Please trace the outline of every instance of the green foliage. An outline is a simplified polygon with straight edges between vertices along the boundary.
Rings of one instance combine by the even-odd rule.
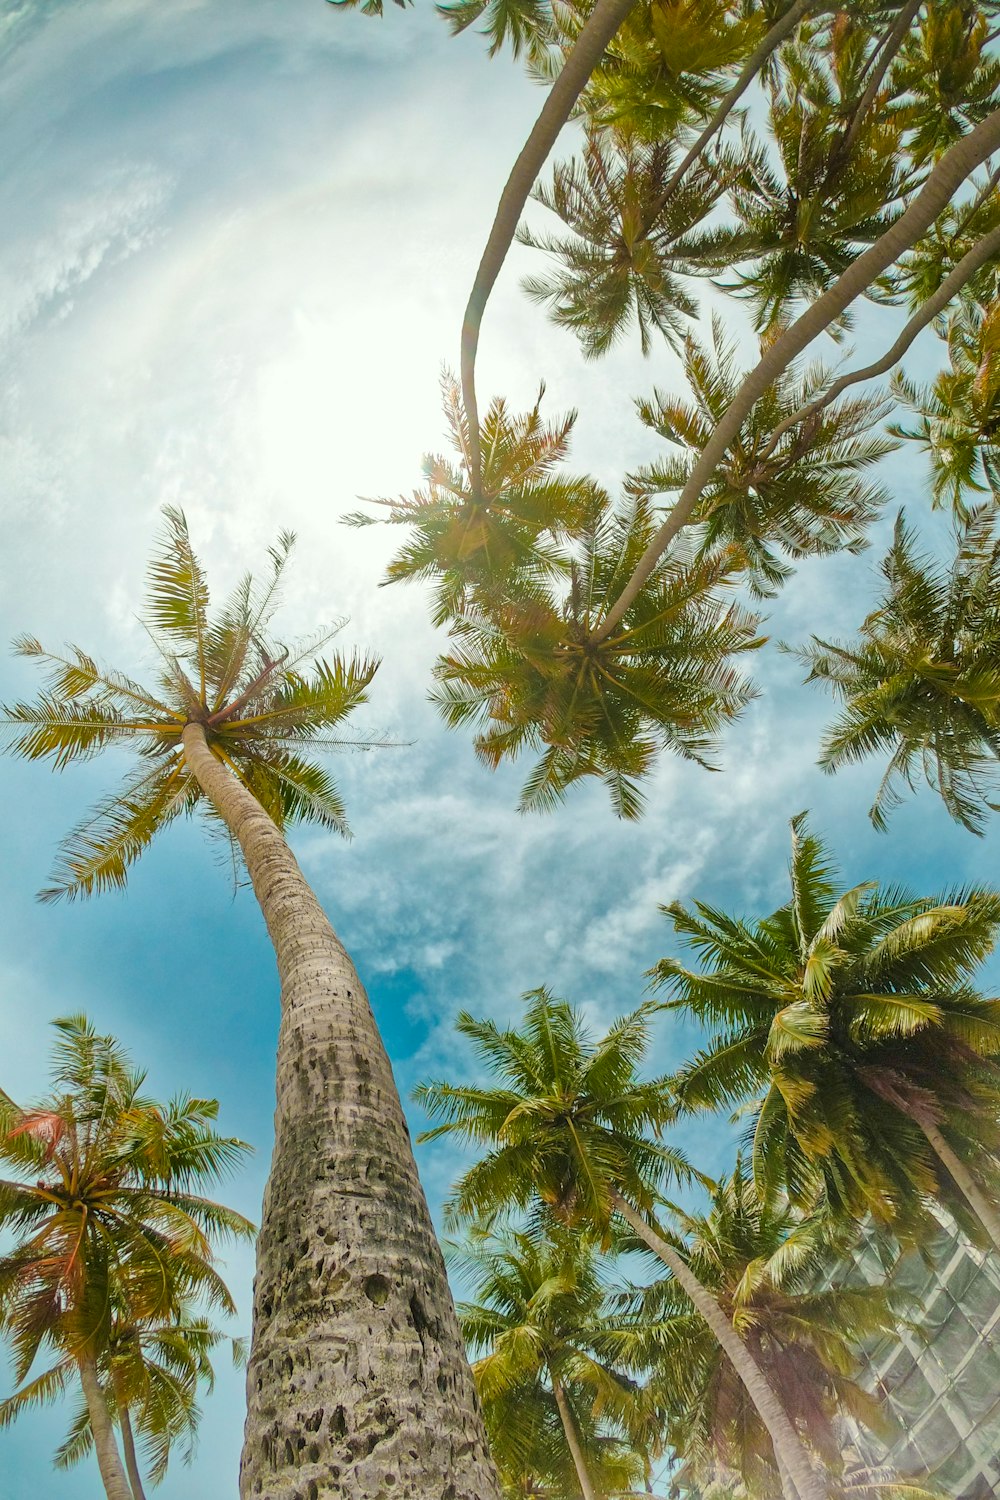
[[[581,1490],[552,1386],[558,1381],[593,1486],[601,1496],[639,1488],[646,1468],[642,1449],[647,1415],[640,1388],[629,1372],[627,1337],[617,1334],[613,1356],[608,1355],[609,1331],[626,1329],[622,1319],[612,1317],[606,1291],[604,1267],[592,1244],[569,1232],[556,1230],[545,1238],[511,1230],[498,1237],[475,1237],[463,1248],[455,1269],[473,1284],[475,1301],[458,1303],[459,1317],[469,1346],[492,1451],[508,1495],[543,1494],[577,1500]]]
[[[490,767],[527,749],[544,750],[522,789],[520,810],[548,809],[579,779],[598,775],[608,788],[616,814],[635,819],[644,805],[638,784],[663,748],[711,767],[718,735],[754,695],[749,682],[731,665],[732,656],[760,646],[755,617],[720,595],[739,562],[731,549],[685,564],[666,558],[617,629],[600,643],[594,639],[594,627],[656,528],[648,502],[638,498],[627,516],[605,514],[584,540],[580,559],[572,564],[569,593],[561,598],[550,591],[509,603],[502,610],[467,613],[452,626],[456,648],[437,663],[435,699],[451,727],[468,722],[483,726],[475,741],[476,752]]]
[[[895,82],[901,93],[912,96],[908,108],[904,106],[909,153],[918,166],[939,158],[946,149],[998,107],[1000,84],[1000,60],[986,51],[990,23],[985,10],[961,1],[928,5],[918,17],[916,30],[909,34],[901,55]]]
[[[80,1359],[95,1359],[116,1416],[120,1406],[133,1412],[156,1478],[165,1470],[171,1445],[180,1438],[189,1443],[198,1423],[197,1386],[211,1377],[209,1350],[222,1339],[197,1308],[232,1314],[236,1307],[214,1263],[213,1238],[251,1239],[254,1228],[243,1216],[196,1191],[238,1167],[250,1148],[213,1130],[217,1102],[180,1095],[164,1106],[142,1094],[143,1078],[113,1038],[99,1035],[83,1016],[58,1020],[50,1097],[24,1108],[0,1090],[0,1160],[13,1175],[0,1180],[0,1227],[13,1241],[0,1257],[0,1328],[8,1341],[16,1390],[0,1404],[0,1427],[29,1407],[55,1398],[72,1382]],[[89,1451],[92,1440],[85,1408],[56,1459],[70,1464]],[[30,1371],[43,1349],[57,1355],[53,1366],[32,1377]]]
[[[589,135],[581,157],[555,167],[552,188],[538,187],[533,196],[563,221],[573,237],[561,238],[520,230],[521,242],[557,257],[561,267],[548,277],[531,277],[523,283],[530,297],[550,307],[553,321],[577,334],[586,358],[604,355],[635,322],[644,355],[650,352],[654,330],[675,347],[698,306],[680,277],[697,273],[706,257],[711,265],[723,259],[733,236],[716,227],[701,227],[719,204],[738,168],[738,158],[730,152],[703,161],[672,190],[671,183],[678,164],[678,151],[669,140],[647,144],[607,133]]]
[[[388,567],[386,582],[419,578],[433,579],[436,583],[435,624],[441,624],[463,614],[472,604],[495,603],[523,590],[533,596],[551,574],[565,574],[569,565],[556,544],[584,532],[606,505],[606,496],[592,480],[555,473],[567,455],[575,412],[554,424],[543,423],[540,408],[544,385],[532,410],[523,416],[510,413],[504,400],[494,400],[481,426],[482,470],[478,495],[474,490],[470,459],[468,422],[457,382],[446,372],[442,378],[442,396],[451,445],[459,458],[458,465],[439,455],[427,455],[424,462],[425,485],[411,495],[368,502],[384,507],[384,518],[356,512],[344,519],[354,526],[373,524],[379,519],[412,527],[410,539]]]
[[[912,788],[919,774],[938,792],[952,817],[974,832],[983,833],[989,812],[997,806],[988,795],[997,786],[1000,751],[1000,543],[995,538],[995,513],[984,508],[973,513],[960,538],[952,569],[944,571],[916,553],[914,537],[899,517],[893,545],[881,568],[887,587],[878,607],[865,618],[856,642],[843,645],[813,637],[813,645],[796,653],[810,668],[809,679],[825,683],[844,702],[845,710],[824,737],[820,764],[830,772],[874,754],[890,755],[870,816],[884,830],[888,813],[901,799],[900,785]]]
[[[900,436],[917,442],[927,453],[931,468],[931,492],[934,505],[949,505],[961,521],[969,520],[969,497],[988,494],[995,506],[1000,498],[1000,303],[992,300],[985,306],[965,301],[948,323],[947,338],[949,365],[930,385],[920,386],[900,375],[893,386],[901,401],[917,414],[917,424],[911,428],[898,424],[894,429]]]
[[[917,440],[931,453],[934,496],[966,514],[972,496],[1000,493],[996,437],[1000,384],[992,238],[1000,221],[1000,195],[990,153],[1000,145],[1000,62],[993,48],[993,2],[872,0],[732,6],[725,0],[643,0],[623,9],[532,0],[458,0],[442,8],[455,31],[482,19],[493,53],[508,42],[536,79],[574,81],[552,95],[509,181],[476,283],[463,334],[462,389],[446,388],[446,414],[460,462],[428,461],[426,487],[388,505],[388,519],[412,529],[388,576],[424,578],[434,586],[434,618],[453,638],[436,667],[435,697],[450,724],[472,724],[476,751],[490,767],[525,752],[539,756],[522,791],[521,808],[550,808],[576,780],[599,775],[622,817],[642,811],[641,784],[665,748],[711,765],[716,738],[752,695],[731,658],[755,644],[753,619],[730,601],[738,588],[773,596],[800,557],[860,549],[886,492],[870,471],[900,437]],[[556,235],[521,226],[520,240],[549,254],[551,269],[526,281],[527,291],[597,359],[636,327],[645,353],[661,335],[682,358],[689,392],[658,391],[636,403],[640,418],[673,448],[624,478],[621,503],[593,483],[534,472],[531,443],[561,463],[572,419],[543,430],[537,409],[517,419],[495,398],[476,444],[475,357],[483,306],[561,108],[581,120],[583,145],[534,195],[564,226]],[[912,316],[871,373],[839,374],[807,352],[821,336],[843,341],[860,298],[912,309]],[[946,334],[950,366],[926,390],[898,371],[890,391],[823,402],[835,380],[851,385],[898,366],[922,326]],[[741,370],[729,314],[717,314],[711,348],[696,329],[718,305],[703,289],[706,279],[749,306],[761,346],[757,365]],[[883,427],[900,400],[916,409],[915,427]],[[600,12],[608,23],[596,52],[590,46]],[[954,301],[926,306],[946,281]]]
[[[198,809],[218,820],[183,758],[182,733],[189,721],[203,725],[209,747],[256,798],[278,827],[305,820],[346,834],[346,814],[336,786],[323,767],[299,753],[307,744],[323,749],[365,744],[332,733],[365,697],[378,663],[370,658],[320,657],[336,628],[299,647],[277,646],[266,633],[280,598],[281,581],[294,538],[285,532],[270,551],[271,573],[261,584],[246,574],[216,616],[210,613],[208,589],[181,511],[167,509],[163,534],[150,565],[145,622],[160,659],[156,687],[147,690],[117,671],[103,668],[75,646],[62,656],[47,652],[34,637],[19,637],[14,650],[37,661],[47,675],[47,687],[35,701],[7,705],[0,712],[9,750],[30,760],[49,759],[57,770],[114,746],[127,746],[139,756],[139,766],[64,842],[54,882],[43,898],[75,897],[126,885],[128,868],[160,830],[180,815]]]
[[[792,419],[829,385],[829,373],[820,366],[801,375],[791,372],[775,381],[758,401],[704,491],[691,525],[696,526],[699,552],[712,556],[729,547],[740,551],[751,590],[764,597],[773,594],[792,572],[779,553],[795,558],[844,550],[856,552],[866,546],[865,531],[886,498],[884,487],[863,473],[893,449],[893,441],[872,432],[889,408],[881,396],[846,398],[797,423]],[[656,392],[653,400],[637,403],[641,419],[681,452],[677,457],[642,468],[627,481],[631,491],[644,495],[679,493],[743,379],[734,345],[716,316],[711,349],[701,346],[692,334],[684,342],[684,369],[692,400],[684,401]]]
[[[959,1191],[925,1139],[924,1124],[939,1124],[975,1174],[994,1184],[999,1163],[1000,1002],[982,997],[971,985],[976,969],[993,950],[1000,928],[1000,894],[987,890],[957,890],[926,899],[870,882],[838,894],[824,849],[799,816],[792,822],[791,900],[772,914],[753,922],[741,921],[701,903],[664,908],[676,931],[698,955],[700,967],[690,970],[675,957],[663,958],[653,972],[669,1009],[686,1011],[710,1028],[709,1044],[679,1070],[674,1083],[679,1108],[690,1112],[748,1105],[754,1178],[766,1202],[783,1187],[794,1204],[810,1210],[821,1195],[835,1214],[859,1219],[868,1213],[908,1234],[925,1219],[929,1201],[942,1202],[975,1238],[982,1234]]]
[[[605,1036],[595,1041],[574,1008],[542,989],[528,994],[522,1028],[501,1028],[463,1012],[456,1023],[496,1079],[495,1087],[468,1087],[439,1082],[421,1084],[414,1096],[438,1124],[419,1138],[427,1141],[450,1135],[487,1148],[485,1156],[458,1179],[448,1207],[452,1220],[489,1220],[510,1210],[529,1208],[536,1198],[563,1224],[590,1226],[604,1238],[609,1237],[612,1187],[646,1212],[652,1208],[661,1184],[670,1179],[689,1180],[693,1174],[682,1155],[659,1140],[675,1113],[665,1079],[642,1080],[636,1074],[648,1048],[653,1009],[648,1003],[615,1023]]]
[[[866,34],[845,19],[831,29],[830,45],[821,53],[808,44],[789,45],[782,52],[782,67],[770,86],[769,137],[781,160],[776,170],[763,143],[746,136],[744,173],[733,185],[732,207],[743,237],[734,259],[750,262],[748,270],[739,273],[730,287],[751,301],[758,330],[772,329],[796,307],[824,292],[868,244],[872,243],[891,226],[912,183],[900,156],[902,120],[886,103],[858,115],[865,82]],[[845,137],[853,127],[857,133],[848,150]]]

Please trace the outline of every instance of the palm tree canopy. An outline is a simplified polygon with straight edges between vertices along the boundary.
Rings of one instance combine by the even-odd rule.
[[[722,227],[698,228],[718,205],[738,168],[738,156],[728,152],[704,161],[673,188],[672,180],[680,156],[673,142],[659,141],[649,144],[607,132],[589,134],[581,159],[556,166],[551,187],[537,187],[533,196],[562,220],[572,236],[542,235],[522,226],[519,240],[556,258],[557,268],[547,276],[526,278],[524,288],[533,299],[549,306],[553,321],[577,334],[587,358],[603,356],[635,323],[644,355],[650,352],[654,330],[676,348],[698,306],[679,278],[700,271],[703,260],[723,264],[733,236]]]
[[[245,1217],[195,1191],[234,1170],[250,1149],[243,1141],[218,1135],[211,1123],[217,1115],[217,1102],[179,1096],[164,1107],[142,1094],[143,1079],[113,1038],[99,1035],[84,1016],[59,1019],[50,1097],[25,1109],[0,1090],[0,1161],[15,1174],[0,1180],[0,1227],[14,1236],[14,1245],[0,1257],[0,1326],[9,1339],[15,1382],[23,1382],[44,1343],[71,1357],[104,1358],[122,1321],[140,1325],[175,1321],[195,1297],[207,1310],[235,1311],[230,1293],[214,1264],[212,1237],[252,1238],[255,1228]],[[49,1395],[49,1376],[0,1405],[0,1423],[11,1420],[24,1405]]]
[[[1000,1057],[1000,1000],[984,999],[971,985],[977,968],[993,949],[1000,929],[1000,894],[986,889],[955,890],[925,899],[871,881],[840,892],[827,852],[800,815],[792,821],[791,899],[774,913],[756,921],[743,921],[702,903],[664,907],[677,932],[699,956],[698,970],[666,957],[653,970],[657,984],[669,992],[666,1008],[686,1010],[711,1028],[710,1042],[676,1074],[676,1097],[682,1110],[703,1110],[751,1104],[753,1173],[764,1197],[784,1186],[793,1202],[809,1208],[822,1190],[835,1211],[894,1220],[904,1229],[920,1219],[929,1198],[942,1199],[974,1236],[979,1233],[958,1192],[929,1149],[921,1122],[942,1122],[961,1154],[975,1158],[979,1171],[995,1171],[1000,1143],[996,1057]]]
[[[973,513],[961,536],[953,565],[946,571],[916,553],[913,532],[898,518],[893,545],[881,568],[887,587],[879,605],[865,618],[856,642],[836,643],[813,637],[812,645],[794,653],[810,668],[808,680],[824,682],[846,707],[824,736],[819,764],[830,772],[874,754],[890,755],[869,816],[877,828],[885,829],[888,812],[901,801],[901,788],[912,788],[921,774],[941,797],[952,817],[974,832],[983,833],[1000,780],[1000,543],[995,537],[995,514],[990,506]]]
[[[595,1040],[574,1008],[541,988],[525,996],[526,1010],[521,1029],[505,1028],[462,1012],[456,1024],[496,1079],[494,1087],[455,1086],[445,1082],[423,1083],[413,1095],[439,1124],[419,1137],[426,1141],[449,1135],[488,1148],[485,1156],[458,1179],[448,1208],[453,1219],[488,1219],[507,1210],[527,1208],[537,1197],[563,1223],[590,1225],[608,1237],[613,1187],[644,1210],[651,1209],[660,1185],[669,1178],[689,1179],[693,1174],[682,1154],[659,1140],[675,1113],[665,1078],[642,1079],[637,1075],[648,1047],[654,1008],[647,1004],[617,1021],[603,1037]]]
[[[830,384],[829,372],[819,366],[802,372],[790,371],[773,383],[753,408],[701,498],[694,520],[700,552],[714,553],[730,544],[742,553],[750,587],[761,596],[772,595],[792,572],[780,553],[793,559],[845,550],[856,553],[866,545],[865,532],[886,499],[884,487],[864,473],[894,448],[893,440],[873,431],[889,409],[882,396],[843,399],[799,424],[791,420]],[[641,419],[681,452],[639,470],[627,480],[631,493],[679,495],[699,457],[743,380],[735,345],[716,316],[708,348],[690,334],[683,346],[684,372],[692,399],[685,401],[656,392],[653,399],[637,403]]]
[[[113,1420],[118,1420],[120,1401],[140,1439],[149,1480],[155,1485],[164,1478],[174,1446],[180,1443],[183,1462],[192,1461],[201,1414],[197,1399],[200,1385],[210,1392],[214,1385],[213,1352],[220,1344],[229,1343],[235,1364],[244,1362],[244,1340],[229,1338],[195,1310],[190,1298],[179,1295],[171,1317],[160,1316],[141,1323],[130,1321],[123,1304],[115,1303],[106,1346],[96,1361]],[[75,1385],[77,1370],[72,1353],[65,1353],[47,1370],[31,1379],[0,1404],[0,1425],[5,1425],[26,1409],[64,1394]],[[71,1468],[90,1454],[95,1443],[87,1403],[80,1401],[71,1419],[67,1436],[55,1453],[54,1466],[61,1469]]]
[[[321,765],[301,753],[305,746],[327,749],[365,743],[335,733],[346,716],[362,702],[378,664],[374,659],[319,656],[336,628],[299,647],[285,648],[269,640],[267,630],[280,598],[280,585],[294,536],[284,532],[270,553],[272,571],[262,584],[246,574],[219,612],[212,615],[207,584],[180,510],[166,509],[163,537],[150,565],[145,624],[161,660],[155,687],[147,689],[118,671],[102,668],[78,647],[61,656],[46,651],[34,637],[22,636],[14,645],[19,654],[36,659],[48,675],[48,688],[33,702],[12,704],[0,711],[10,750],[29,759],[49,759],[57,770],[115,746],[128,746],[140,757],[140,767],[65,840],[54,882],[43,898],[84,895],[125,884],[128,869],[161,827],[196,808],[217,817],[185,763],[181,736],[187,722],[201,723],[213,754],[237,776],[278,825],[307,820],[346,834],[344,806],[332,779]]]
[[[541,419],[542,385],[535,405],[526,415],[512,413],[503,399],[494,400],[481,425],[481,470],[477,488],[472,475],[469,425],[457,381],[446,372],[442,378],[442,396],[449,441],[459,463],[438,454],[424,457],[425,484],[408,496],[368,501],[382,507],[382,516],[359,512],[343,518],[348,525],[365,526],[382,521],[411,527],[411,537],[388,567],[385,583],[426,577],[436,581],[435,623],[440,624],[461,615],[471,603],[505,597],[510,592],[533,592],[552,574],[566,573],[569,565],[555,544],[586,533],[608,498],[592,479],[560,473],[576,417],[574,411],[552,424]]]

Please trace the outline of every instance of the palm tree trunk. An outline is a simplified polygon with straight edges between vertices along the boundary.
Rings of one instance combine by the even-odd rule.
[[[1000,1252],[1000,1214],[972,1175],[965,1163],[960,1159],[948,1143],[937,1124],[921,1117],[918,1122],[932,1148],[987,1231],[996,1249]]]
[[[480,328],[486,304],[514,238],[517,225],[532,188],[563,126],[567,123],[576,102],[610,42],[636,0],[597,0],[550,90],[541,112],[513,166],[501,197],[464,314],[461,337],[461,384],[469,430],[469,457],[473,494],[478,496],[481,486],[480,434],[475,383],[475,368]]]
[[[104,1392],[100,1384],[96,1363],[92,1356],[85,1355],[77,1358],[77,1365],[94,1439],[95,1451],[102,1479],[108,1500],[133,1500],[116,1442]]]
[[[613,1188],[611,1198],[613,1206],[644,1242],[668,1267],[708,1325],[745,1387],[771,1438],[776,1460],[791,1479],[799,1500],[830,1500],[827,1488],[817,1473],[781,1402],[751,1353],[716,1300],[697,1278],[681,1255],[648,1225],[642,1216]]]
[[[576,1471],[584,1500],[595,1500],[595,1493],[593,1489],[578,1435],[564,1390],[557,1376],[550,1369],[553,1391],[560,1418]]]
[[[483,1431],[478,1401],[389,1061],[359,978],[283,837],[257,801],[209,750],[203,725],[189,722],[182,733],[187,766],[241,847],[278,961],[282,1010],[278,1047],[274,1151],[258,1239],[252,1341],[247,1373],[248,1409],[241,1472],[243,1500],[385,1500],[386,1495],[449,1496],[456,1500],[499,1500],[498,1483]]]
[[[799,1500],[798,1492],[785,1466],[778,1456],[777,1462],[784,1500]]]
[[[132,1428],[128,1408],[119,1395],[118,1400],[119,1425],[122,1436],[122,1443],[125,1465],[134,1500],[146,1500],[137,1458]]]

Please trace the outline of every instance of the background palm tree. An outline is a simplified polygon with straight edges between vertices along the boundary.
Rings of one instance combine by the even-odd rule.
[[[498,1238],[475,1237],[463,1248],[458,1268],[472,1280],[474,1300],[457,1306],[464,1334],[476,1358],[473,1366],[494,1451],[506,1482],[515,1490],[525,1477],[552,1484],[565,1495],[591,1500],[640,1485],[647,1466],[633,1442],[641,1443],[644,1412],[640,1389],[622,1361],[609,1359],[605,1350],[608,1307],[600,1260],[594,1245],[557,1227],[542,1235],[509,1230]],[[552,1443],[553,1407],[561,1441]]]
[[[952,568],[943,569],[916,553],[914,535],[899,516],[892,547],[881,567],[887,588],[877,607],[865,618],[856,641],[844,644],[813,638],[812,644],[794,653],[810,668],[808,680],[822,682],[845,703],[845,711],[824,736],[819,764],[830,772],[874,754],[889,752],[888,764],[869,814],[876,827],[885,829],[888,812],[901,801],[900,785],[912,788],[920,775],[939,793],[951,816],[974,832],[983,833],[1000,777],[1000,543],[995,536],[995,511],[985,506],[972,514],[961,534]]]
[[[448,1206],[453,1219],[488,1220],[511,1209],[527,1210],[540,1201],[542,1214],[595,1235],[606,1248],[611,1243],[614,1214],[672,1271],[739,1373],[802,1500],[824,1500],[823,1485],[769,1382],[719,1303],[699,1281],[682,1253],[650,1222],[665,1181],[696,1176],[682,1155],[657,1139],[676,1112],[666,1079],[642,1080],[636,1074],[648,1047],[653,1007],[646,1005],[621,1019],[595,1043],[572,1007],[541,989],[528,995],[524,1028],[503,1030],[462,1012],[456,1024],[460,1032],[474,1041],[482,1059],[499,1079],[498,1088],[455,1086],[443,1082],[420,1085],[415,1095],[439,1124],[420,1138],[426,1140],[450,1134],[490,1149],[456,1183]]]
[[[129,1390],[121,1407],[110,1375],[123,1323],[144,1327],[169,1325],[195,1298],[209,1309],[236,1312],[228,1290],[213,1263],[211,1236],[252,1237],[254,1227],[238,1213],[195,1192],[199,1183],[214,1181],[238,1163],[250,1148],[213,1130],[216,1102],[179,1096],[164,1108],[141,1093],[143,1079],[113,1038],[98,1035],[84,1016],[54,1022],[58,1030],[50,1098],[24,1109],[0,1090],[0,1160],[17,1175],[0,1180],[0,1225],[14,1236],[14,1245],[0,1257],[0,1327],[8,1338],[18,1390],[0,1405],[0,1426],[12,1420],[27,1406],[61,1392],[72,1373],[82,1386],[86,1417],[109,1500],[132,1500],[111,1425],[132,1407]],[[59,1356],[53,1368],[28,1379],[41,1349],[50,1347]]]
[[[903,1231],[926,1219],[928,1199],[940,1201],[976,1235],[985,1230],[1000,1250],[1000,1219],[994,1206],[1000,1153],[1000,1001],[981,997],[970,982],[1000,933],[1000,894],[974,889],[925,899],[869,882],[838,892],[827,852],[800,815],[792,820],[791,900],[766,918],[748,923],[696,902],[694,912],[678,903],[663,909],[702,965],[692,971],[670,956],[653,970],[658,983],[672,994],[665,1007],[687,1011],[711,1027],[710,1043],[675,1075],[679,1107],[693,1111],[751,1104],[754,1178],[764,1196],[786,1187],[793,1202],[809,1209],[823,1192],[835,1213],[893,1221]]]
[[[765,1372],[799,1433],[819,1453],[830,1478],[843,1474],[841,1434],[835,1422],[846,1413],[879,1432],[890,1426],[883,1406],[854,1380],[860,1340],[897,1329],[898,1313],[884,1287],[845,1284],[844,1235],[819,1216],[805,1221],[782,1200],[762,1202],[740,1161],[732,1174],[714,1189],[708,1210],[698,1213],[674,1207],[670,1216],[676,1238],[697,1277],[715,1295]],[[667,1442],[682,1459],[684,1477],[703,1490],[720,1471],[738,1475],[751,1495],[782,1496],[782,1480],[767,1433],[734,1370],[673,1276],[636,1290],[623,1299],[645,1348],[651,1396],[665,1417]]]
[[[145,1500],[140,1458],[144,1460],[148,1481],[155,1485],[164,1479],[173,1447],[180,1442],[185,1463],[191,1461],[201,1414],[197,1401],[201,1384],[209,1393],[215,1383],[211,1354],[220,1343],[229,1342],[236,1365],[245,1363],[244,1340],[228,1338],[205,1319],[189,1300],[178,1294],[171,1317],[155,1316],[137,1323],[121,1305],[114,1308],[106,1345],[98,1360],[98,1372],[111,1418],[119,1427],[124,1465],[134,1500]],[[13,1420],[19,1410],[64,1393],[73,1387],[76,1370],[72,1354],[67,1353],[50,1368],[0,1405],[0,1421]],[[53,1458],[56,1468],[70,1468],[93,1452],[94,1436],[87,1404],[83,1401],[72,1419],[67,1437]]]
[[[331,777],[303,749],[343,747],[342,720],[363,700],[377,664],[369,659],[319,656],[334,632],[328,630],[301,648],[278,646],[267,637],[293,537],[285,534],[271,553],[271,573],[262,585],[245,576],[219,612],[211,615],[208,587],[180,511],[167,510],[164,534],[150,568],[146,623],[160,656],[159,679],[150,690],[75,649],[61,659],[26,637],[19,648],[49,670],[49,688],[36,702],[14,704],[4,714],[14,752],[61,767],[113,745],[134,749],[141,768],[66,840],[52,896],[81,894],[124,883],[128,867],[161,828],[183,812],[201,809],[239,846],[275,950],[281,984],[274,1153],[258,1237],[253,1330],[247,1382],[249,1407],[241,1479],[244,1495],[294,1479],[296,1489],[320,1484],[332,1464],[362,1494],[381,1495],[385,1473],[397,1474],[405,1452],[408,1471],[455,1485],[456,1500],[494,1496],[496,1485],[448,1285],[387,1055],[357,973],[284,839],[284,826],[301,820],[346,832],[343,805]]]

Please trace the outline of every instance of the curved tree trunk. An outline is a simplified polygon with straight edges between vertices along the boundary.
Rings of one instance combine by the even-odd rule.
[[[560,1418],[576,1471],[584,1500],[596,1500],[576,1428],[563,1387],[555,1373],[550,1370],[553,1391]]]
[[[445,1500],[499,1500],[498,1481],[488,1452],[474,1386],[391,1068],[358,975],[278,829],[249,792],[210,751],[202,724],[189,723],[182,732],[185,756],[192,773],[239,843],[276,953],[281,987],[282,1014],[278,1047],[274,1151],[258,1239],[252,1341],[247,1374],[248,1408],[240,1483],[243,1500]]]
[[[987,1231],[996,1249],[1000,1252],[1000,1213],[990,1201],[965,1164],[948,1143],[937,1124],[921,1117],[917,1122],[932,1148]]]
[[[137,1458],[132,1428],[128,1408],[119,1395],[118,1402],[119,1424],[122,1436],[122,1447],[126,1469],[134,1500],[146,1500]]]
[[[469,428],[469,456],[473,494],[478,496],[481,486],[480,432],[475,384],[475,367],[482,316],[492,290],[514,238],[517,225],[532,188],[563,126],[567,123],[576,102],[607,47],[636,0],[597,0],[550,90],[541,111],[511,171],[501,197],[464,314],[461,336],[461,385]]]
[[[791,1480],[800,1500],[829,1500],[828,1489],[816,1471],[810,1458],[781,1402],[751,1353],[714,1297],[699,1281],[681,1255],[648,1225],[639,1213],[616,1191],[612,1189],[612,1204],[649,1248],[666,1264],[707,1324],[741,1380],[770,1436],[778,1465]]]
[[[76,1361],[92,1430],[97,1460],[108,1500],[133,1500],[133,1498],[118,1450],[104,1392],[100,1384],[96,1363],[92,1356],[81,1356]]]

